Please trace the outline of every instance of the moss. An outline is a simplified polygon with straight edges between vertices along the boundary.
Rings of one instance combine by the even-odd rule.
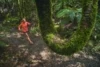
[[[36,2],[38,15],[40,27],[42,36],[44,40],[51,49],[52,50],[59,54],[66,55],[70,55],[82,49],[86,44],[89,39],[93,29],[95,25],[97,10],[97,4],[98,0],[95,1],[95,4],[94,1],[95,0],[83,0],[83,15],[80,23],[77,30],[71,37],[69,41],[70,42],[68,42],[63,39],[62,39],[56,35],[56,31],[54,27],[54,23],[52,21],[52,16],[51,12],[52,14],[51,10],[52,12],[51,7],[51,0],[35,0]],[[60,43],[59,43],[60,41],[64,41]],[[59,42],[54,41],[56,40]]]

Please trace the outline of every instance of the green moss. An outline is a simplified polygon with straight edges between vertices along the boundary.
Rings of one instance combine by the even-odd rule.
[[[6,42],[0,41],[0,48],[5,47],[9,46],[7,45],[9,44],[4,43]]]
[[[56,31],[54,27],[54,22],[53,24],[52,20],[51,16],[52,18],[51,10],[52,12],[51,7],[51,0],[34,0],[36,1],[37,9],[39,20],[40,27],[42,36],[44,40],[51,49],[52,50],[59,54],[68,55],[70,55],[82,49],[86,44],[89,39],[93,29],[95,25],[97,10],[97,4],[98,0],[96,0],[94,3],[94,0],[83,0],[83,11],[82,18],[77,30],[71,37],[69,41],[70,42],[65,41],[65,39],[62,39],[56,35]]]

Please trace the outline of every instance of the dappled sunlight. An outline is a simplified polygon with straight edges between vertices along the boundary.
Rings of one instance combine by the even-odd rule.
[[[11,58],[7,60],[6,65],[3,66],[7,67],[8,64],[11,67],[27,67],[25,66],[34,67],[63,67],[61,66],[66,67],[91,67],[91,66],[95,67],[99,67],[100,63],[99,65],[100,60],[98,60],[98,57],[91,54],[92,55],[87,54],[83,51],[81,51],[77,53],[75,53],[71,56],[66,56],[57,54],[51,51],[46,45],[43,41],[41,36],[33,36],[31,37],[34,44],[33,45],[29,44],[27,40],[22,36],[16,32],[14,33],[9,33],[11,34],[6,33],[8,34],[7,36],[9,35],[9,37],[8,37],[4,36],[6,37],[2,39],[5,39],[5,41],[9,41],[9,45],[10,44],[7,50],[8,53],[6,54],[10,53],[8,54],[12,55],[7,57]]]
[[[47,37],[46,38],[53,43],[55,43],[62,44],[66,42],[66,39],[62,39],[60,36],[53,34],[49,34],[45,36]]]
[[[51,0],[0,0],[0,67],[100,67],[100,8],[100,4],[99,0]],[[93,31],[94,28],[94,33]]]

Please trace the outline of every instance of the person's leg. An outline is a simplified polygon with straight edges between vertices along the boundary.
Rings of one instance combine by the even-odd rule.
[[[32,45],[33,43],[30,38],[28,34],[29,33],[25,33],[25,34],[27,37],[28,40]]]

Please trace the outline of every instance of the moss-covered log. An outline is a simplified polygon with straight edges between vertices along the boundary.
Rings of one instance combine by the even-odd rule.
[[[61,39],[61,38],[57,36],[55,31],[53,22],[52,21],[52,16],[51,12],[52,14],[51,6],[51,2],[52,4],[51,0],[34,0],[36,1],[37,11],[39,19],[40,28],[41,30],[42,36],[44,40],[51,49],[57,53],[65,55],[70,55],[83,48],[83,46],[85,46],[90,37],[90,36],[95,25],[97,12],[97,8],[98,0],[83,0],[83,10],[81,22],[79,23],[77,31],[73,34],[68,42],[67,43],[65,39]]]

